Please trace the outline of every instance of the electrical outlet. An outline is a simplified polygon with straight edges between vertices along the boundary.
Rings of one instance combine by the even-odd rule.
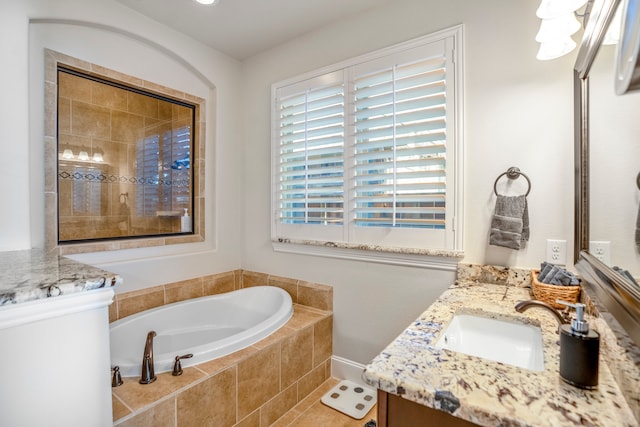
[[[566,265],[567,253],[567,249],[566,251],[567,244],[566,240],[555,240],[547,239],[546,261],[553,264],[562,265]]]
[[[599,260],[607,265],[611,265],[611,248],[610,241],[589,241],[589,252]]]

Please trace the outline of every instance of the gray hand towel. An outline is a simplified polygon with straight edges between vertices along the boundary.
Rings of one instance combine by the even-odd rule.
[[[490,239],[490,244],[496,246],[500,246],[519,250],[524,246],[524,242],[529,240],[529,218],[526,198],[524,195],[518,196],[510,196],[498,195],[491,224]]]
[[[635,232],[635,243],[638,250],[640,251],[640,207],[637,216]]]
[[[524,199],[524,206],[523,221],[522,240],[524,241],[528,241],[529,239],[529,232],[530,234],[529,225],[528,205],[527,203],[526,196],[522,196]]]

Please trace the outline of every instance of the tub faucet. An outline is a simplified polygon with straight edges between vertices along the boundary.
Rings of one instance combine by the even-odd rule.
[[[522,313],[528,309],[534,307],[538,307],[543,308],[547,310],[554,315],[559,324],[559,326],[563,324],[569,323],[563,314],[554,308],[550,305],[544,302],[537,300],[525,300],[527,301],[522,301],[516,304],[515,307],[516,311]]]
[[[146,340],[143,356],[142,362],[141,377],[139,381],[140,384],[149,384],[155,381],[156,377],[154,371],[153,346],[153,339],[156,335],[156,331],[149,331],[147,335]]]

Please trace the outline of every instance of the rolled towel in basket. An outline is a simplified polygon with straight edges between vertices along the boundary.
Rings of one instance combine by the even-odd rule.
[[[538,275],[538,280],[542,283],[563,286],[574,286],[580,283],[578,278],[573,273],[568,271],[564,268],[544,261],[541,265],[540,272]]]
[[[490,239],[490,245],[506,247],[519,250],[529,238],[529,218],[528,214],[527,201],[525,195],[517,196],[510,196],[498,195],[491,224]]]

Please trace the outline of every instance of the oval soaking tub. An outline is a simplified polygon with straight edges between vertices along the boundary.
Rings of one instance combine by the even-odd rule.
[[[249,346],[266,337],[277,330],[289,320],[293,312],[292,300],[289,294],[281,288],[270,286],[256,286],[216,295],[187,300],[144,311],[113,322],[110,327],[111,366],[119,366],[122,377],[140,376],[146,336],[149,331],[155,331],[156,335],[153,342],[155,373],[171,371],[176,356],[192,353],[192,358],[182,360],[182,366],[198,364],[226,355]]]

